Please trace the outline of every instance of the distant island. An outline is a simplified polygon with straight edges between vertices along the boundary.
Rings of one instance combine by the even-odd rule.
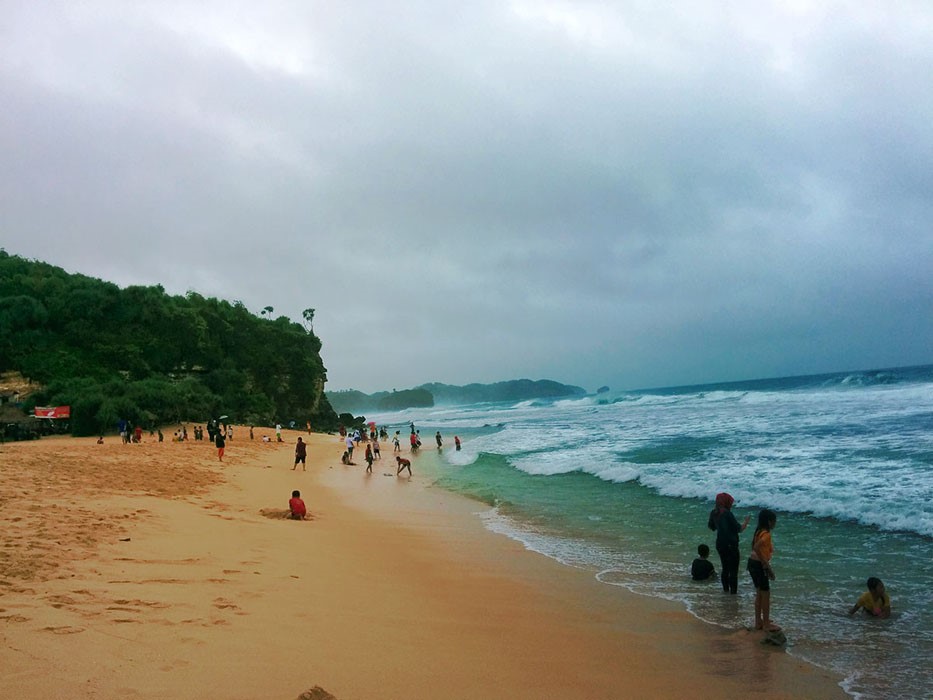
[[[478,403],[531,400],[536,399],[561,398],[587,395],[584,388],[544,379],[540,380],[519,379],[487,384],[474,383],[462,386],[439,383],[427,383],[412,389],[385,391],[367,394],[357,390],[328,391],[324,394],[337,413],[354,413],[377,410],[388,411],[427,407],[438,405],[466,405]]]

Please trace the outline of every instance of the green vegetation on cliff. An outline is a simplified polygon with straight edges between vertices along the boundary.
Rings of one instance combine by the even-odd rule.
[[[267,319],[253,314],[240,302],[231,303],[190,292],[185,296],[169,296],[161,286],[131,286],[126,288],[0,251],[0,371],[15,370],[44,387],[29,398],[28,405],[72,405],[72,433],[83,436],[112,430],[121,417],[145,426],[183,421],[202,421],[225,413],[234,423],[310,422],[319,429],[333,429],[338,419],[323,393],[327,374],[320,356],[321,341],[311,331],[283,316],[271,319],[272,307],[262,310]],[[307,322],[314,314],[309,308],[304,315]]]
[[[476,403],[560,398],[586,395],[582,387],[562,384],[551,380],[536,380],[520,379],[488,384],[474,384],[459,386],[437,383],[426,384],[407,390],[366,394],[357,390],[326,392],[327,397],[336,410],[354,412],[378,410],[389,411],[420,407],[429,407],[436,404],[447,405],[467,405]]]
[[[567,385],[551,380],[540,380],[518,379],[486,384],[475,383],[462,386],[457,386],[439,383],[422,384],[419,388],[431,392],[437,405],[464,405],[489,402],[522,401],[537,399],[551,399],[586,395],[585,389],[577,386]]]

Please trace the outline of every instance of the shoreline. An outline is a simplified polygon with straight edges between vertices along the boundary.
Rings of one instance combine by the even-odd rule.
[[[68,438],[9,444],[0,449],[0,477],[15,497],[2,505],[22,522],[46,502],[65,502],[61,490],[37,494],[10,480],[14,454],[30,471],[33,486],[61,470],[62,453],[72,453],[64,483],[80,483],[67,496],[77,514],[73,533],[69,517],[47,519],[40,538],[15,527],[3,534],[5,552],[42,544],[48,536],[75,555],[50,572],[36,567],[30,579],[0,576],[0,665],[11,670],[0,681],[0,695],[27,698],[48,697],[50,682],[77,697],[292,698],[317,685],[340,699],[470,697],[512,698],[679,697],[704,692],[762,697],[846,697],[834,675],[760,643],[755,633],[714,629],[674,603],[645,597],[607,585],[486,529],[475,513],[488,507],[424,482],[413,458],[414,478],[396,478],[390,447],[368,478],[362,465],[343,467],[337,436],[310,435],[308,472],[291,471],[296,431],[286,430],[284,444],[237,439],[229,443],[223,468],[208,443],[170,443],[121,446],[117,437],[98,447],[93,440]],[[300,488],[314,520],[300,523],[262,516],[284,508],[292,488]],[[140,467],[139,455],[172,459]]]

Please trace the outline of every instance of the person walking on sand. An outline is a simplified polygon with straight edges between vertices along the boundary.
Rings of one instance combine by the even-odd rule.
[[[708,522],[708,527],[717,533],[716,548],[721,560],[721,579],[723,591],[733,595],[737,593],[738,571],[740,562],[739,534],[746,529],[751,516],[746,516],[744,522],[740,525],[731,511],[734,499],[730,494],[723,492],[716,495],[716,505],[710,514]]]
[[[225,450],[225,438],[223,432],[217,431],[215,438],[215,445],[217,449],[219,461],[223,462],[223,458]]]
[[[393,444],[393,452],[396,453],[400,452],[400,446],[399,431],[396,431],[395,435],[394,435],[392,440]]]
[[[403,470],[407,469],[410,477],[412,476],[411,467],[411,463],[408,459],[397,456],[396,458],[398,466],[397,472],[397,476],[400,475]]]
[[[771,632],[781,630],[779,626],[771,622],[770,615],[770,581],[775,580],[775,575],[771,566],[771,561],[774,549],[771,534],[776,524],[776,514],[768,509],[762,509],[759,514],[758,525],[753,536],[752,549],[747,565],[747,569],[751,577],[756,590],[755,601],[755,629]]]
[[[364,458],[367,464],[366,473],[372,473],[372,466],[374,459],[372,450],[370,444],[367,443]]]
[[[306,471],[306,443],[304,443],[301,437],[298,437],[295,452],[295,462],[292,470],[296,470],[300,461],[303,471]]]

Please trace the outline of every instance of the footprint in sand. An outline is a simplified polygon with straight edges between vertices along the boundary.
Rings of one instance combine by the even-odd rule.
[[[0,620],[3,620],[7,622],[17,623],[28,622],[30,618],[21,615],[15,614],[10,615],[0,615]]]
[[[216,598],[214,601],[214,607],[220,609],[229,609],[238,610],[239,606],[223,598]]]
[[[181,659],[177,659],[172,662],[168,664],[161,666],[159,670],[165,672],[171,672],[185,667],[190,666],[190,662]]]
[[[84,628],[81,628],[69,626],[48,626],[43,628],[43,631],[49,631],[55,634],[72,634],[84,632]]]

